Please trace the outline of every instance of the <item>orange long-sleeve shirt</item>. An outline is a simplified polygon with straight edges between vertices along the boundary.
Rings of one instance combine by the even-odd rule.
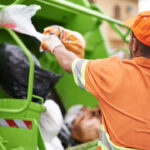
[[[131,60],[121,60],[117,57],[112,57],[112,58],[92,60],[78,59],[74,61],[73,66],[73,72],[75,80],[78,85],[84,89],[86,89],[94,95],[99,101],[101,105],[102,114],[104,127],[106,131],[110,138],[110,141],[115,145],[121,147],[135,149],[139,149],[150,150],[150,59],[142,57],[137,57]]]

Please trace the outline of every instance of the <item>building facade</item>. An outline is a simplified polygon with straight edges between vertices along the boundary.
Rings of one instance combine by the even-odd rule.
[[[138,0],[90,0],[95,3],[103,10],[105,14],[113,18],[123,21],[127,20],[128,18],[136,16],[138,13]],[[103,26],[103,30],[106,37],[109,42],[110,48],[113,49],[118,49],[123,47],[127,47],[127,45],[114,30],[110,27],[108,23],[104,23]]]

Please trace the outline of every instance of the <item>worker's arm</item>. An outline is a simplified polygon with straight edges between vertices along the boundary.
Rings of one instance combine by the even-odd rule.
[[[84,57],[85,44],[86,44],[84,39],[81,34],[69,30],[63,29],[62,28],[57,26],[58,27],[50,27],[45,29],[44,32],[45,37],[42,42],[41,45],[41,51],[47,50],[53,54],[55,55],[57,60],[64,70],[68,72],[69,73],[73,73],[74,78],[76,83],[82,88],[85,89],[84,75],[85,65],[87,61],[88,60],[83,59],[79,59]],[[59,31],[57,35],[57,30]]]
[[[62,67],[63,69],[69,73],[73,73],[74,78],[77,85],[84,89],[85,89],[84,74],[86,64],[87,60],[85,59],[80,59],[76,54],[72,52],[67,50],[63,44],[59,41],[57,37],[54,36],[47,39],[43,43],[42,47],[47,50],[54,54],[58,62]]]
[[[72,73],[72,64],[74,60],[78,58],[77,55],[70,51],[66,50],[66,49],[63,45],[59,45],[61,46],[56,46],[58,47],[54,48],[53,53],[55,56],[57,60],[63,69],[69,73]]]
[[[59,63],[63,68],[65,70],[69,73],[72,73],[72,64],[75,59],[80,58],[84,58],[84,53],[86,44],[84,39],[80,33],[65,29],[62,27],[55,25],[53,26],[51,26],[44,29],[44,33],[45,37],[42,42],[41,45],[41,51],[47,50],[55,55],[57,60]]]

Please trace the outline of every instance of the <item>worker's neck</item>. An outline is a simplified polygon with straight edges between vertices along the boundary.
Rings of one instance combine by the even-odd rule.
[[[131,58],[142,57],[144,57],[148,59],[150,59],[150,55],[145,55],[147,56],[143,55],[138,55],[140,56],[135,56]]]

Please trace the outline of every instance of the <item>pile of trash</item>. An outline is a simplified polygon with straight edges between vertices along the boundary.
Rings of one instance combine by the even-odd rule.
[[[100,128],[101,121],[100,120],[101,116],[101,112],[99,107],[93,109],[80,105],[76,105],[71,107],[66,114],[64,120],[63,118],[60,110],[58,105],[52,100],[46,100],[45,104],[43,105],[45,106],[47,111],[43,113],[42,113],[40,121],[40,126],[45,144],[47,150],[64,150],[64,148],[75,146],[86,142],[95,140],[99,138]]]
[[[99,107],[93,109],[80,105],[76,105],[70,108],[63,119],[64,114],[62,115],[59,105],[54,102],[56,101],[46,98],[51,92],[55,85],[62,76],[61,74],[57,74],[46,70],[41,67],[39,62],[36,57],[32,55],[34,62],[35,67],[34,74],[34,81],[33,94],[44,98],[45,102],[44,104],[46,111],[41,114],[40,123],[40,127],[43,139],[47,150],[63,150],[68,147],[74,146],[88,141],[94,140],[99,138],[101,119],[101,112]],[[27,94],[29,74],[29,63],[27,58],[18,45],[13,45],[9,43],[4,43],[0,45],[0,71],[1,69],[0,78],[0,85],[3,90],[12,98],[25,99],[27,98]],[[29,35],[35,37],[40,41],[42,41],[43,35],[37,32],[33,25],[32,26],[31,18],[36,12],[40,7],[36,5],[27,6],[23,5],[17,5],[13,6],[10,6],[0,12],[0,26],[12,29],[18,32]],[[31,100],[38,103],[40,103],[35,97]]]
[[[93,109],[82,105],[74,105],[69,109],[64,118],[64,123],[58,136],[59,137],[60,137],[62,143],[65,148],[81,144],[86,142],[95,140],[99,138],[101,121],[101,114],[100,107],[94,108]]]
[[[49,100],[51,99],[46,100],[51,91],[55,85],[62,76],[61,74],[59,75],[41,68],[40,64],[36,57],[32,55],[34,62],[35,67],[34,76],[34,83],[33,94],[43,97],[45,101],[44,105],[46,108],[46,112],[41,113],[40,126],[42,134],[45,144],[47,150],[63,150],[68,147],[74,146],[91,140],[98,139],[100,130],[100,121],[101,115],[100,108],[98,107],[94,109],[89,108],[81,105],[76,105],[70,108],[63,119],[64,114],[61,113],[60,106],[56,104],[54,100]],[[3,90],[11,97],[21,99],[26,99],[27,97],[28,82],[29,68],[29,63],[27,58],[23,52],[22,52],[21,48],[15,45],[8,43],[4,43],[0,45],[0,68],[1,72],[0,77],[0,85]],[[33,98],[32,101],[37,103],[41,103],[35,98]]]

